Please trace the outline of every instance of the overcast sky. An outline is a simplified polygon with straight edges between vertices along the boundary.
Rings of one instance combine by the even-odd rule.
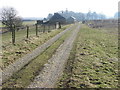
[[[120,0],[0,0],[0,8],[5,7],[13,7],[17,10],[19,15],[23,17],[48,17],[46,16],[50,13],[58,12],[56,11],[66,10],[66,8],[70,11],[81,12],[85,13],[89,11],[89,10],[92,11],[96,11],[97,13],[101,13],[106,15],[110,17],[113,16],[114,16],[115,12],[119,11],[118,10],[118,1]]]

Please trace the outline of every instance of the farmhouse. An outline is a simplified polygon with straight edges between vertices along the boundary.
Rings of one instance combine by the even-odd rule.
[[[68,24],[75,23],[76,22],[76,18],[72,16],[68,18],[67,21]]]
[[[37,20],[37,24],[40,24],[38,25],[43,24],[43,20]]]
[[[57,22],[61,24],[65,24],[66,23],[66,19],[64,17],[57,13],[53,13],[55,14],[50,18],[49,23],[50,24],[56,24]]]
[[[40,25],[48,25],[49,23],[50,22],[46,19],[42,19],[44,20],[37,20],[37,24]]]
[[[64,17],[57,13],[54,13],[54,14],[49,20],[45,19],[41,20],[37,20],[37,24],[40,25],[55,25],[56,28],[61,28],[62,23],[63,24],[66,24],[66,19]]]

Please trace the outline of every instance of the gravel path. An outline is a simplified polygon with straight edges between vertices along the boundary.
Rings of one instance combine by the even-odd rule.
[[[3,70],[2,75],[2,82],[4,82],[10,77],[14,74],[13,73],[17,72],[19,70],[27,64],[33,59],[39,55],[47,48],[51,45],[57,40],[66,32],[69,30],[70,30],[75,26],[73,25],[71,26],[62,32],[58,34],[54,37],[52,38],[42,45],[34,50],[30,53],[26,55],[18,60],[17,60],[13,63]]]
[[[61,44],[61,45],[57,50],[55,54],[53,55],[51,59],[49,59],[47,64],[45,64],[45,67],[43,69],[35,79],[34,82],[33,82],[27,87],[30,88],[54,88],[55,85],[59,77],[61,76],[62,72],[64,69],[65,64],[69,56],[70,52],[71,48],[72,50],[73,43],[77,35],[77,34],[79,31],[80,26],[77,24],[76,23],[76,27],[72,32],[70,36],[70,37],[67,38],[63,44]]]

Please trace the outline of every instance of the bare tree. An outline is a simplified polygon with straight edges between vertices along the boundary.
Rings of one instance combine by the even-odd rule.
[[[8,30],[12,32],[12,42],[14,45],[15,41],[15,28],[20,27],[22,24],[22,19],[21,18],[17,16],[17,12],[14,8],[10,7],[11,8],[3,8],[0,14],[1,14],[2,24],[6,26],[8,29]]]
[[[11,32],[13,28],[16,27],[20,27],[22,25],[22,21],[20,17],[17,16],[17,11],[13,8],[9,7],[11,8],[3,8],[1,12],[2,24],[4,24]]]
[[[14,23],[16,27],[21,27],[22,26],[22,22],[23,22],[21,18],[22,17],[17,16],[19,17],[16,17]]]

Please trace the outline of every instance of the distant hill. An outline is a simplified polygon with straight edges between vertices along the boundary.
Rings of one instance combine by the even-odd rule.
[[[38,20],[42,20],[44,18],[38,17],[25,17],[24,16],[23,21],[29,21]]]
[[[76,18],[77,21],[92,20],[105,19],[106,19],[106,16],[102,14],[97,14],[99,13],[89,11],[88,13],[75,12],[66,10],[67,11],[60,11],[56,13],[58,13],[67,19],[72,16]],[[52,14],[49,14],[47,18],[49,20],[50,17],[51,19]]]

